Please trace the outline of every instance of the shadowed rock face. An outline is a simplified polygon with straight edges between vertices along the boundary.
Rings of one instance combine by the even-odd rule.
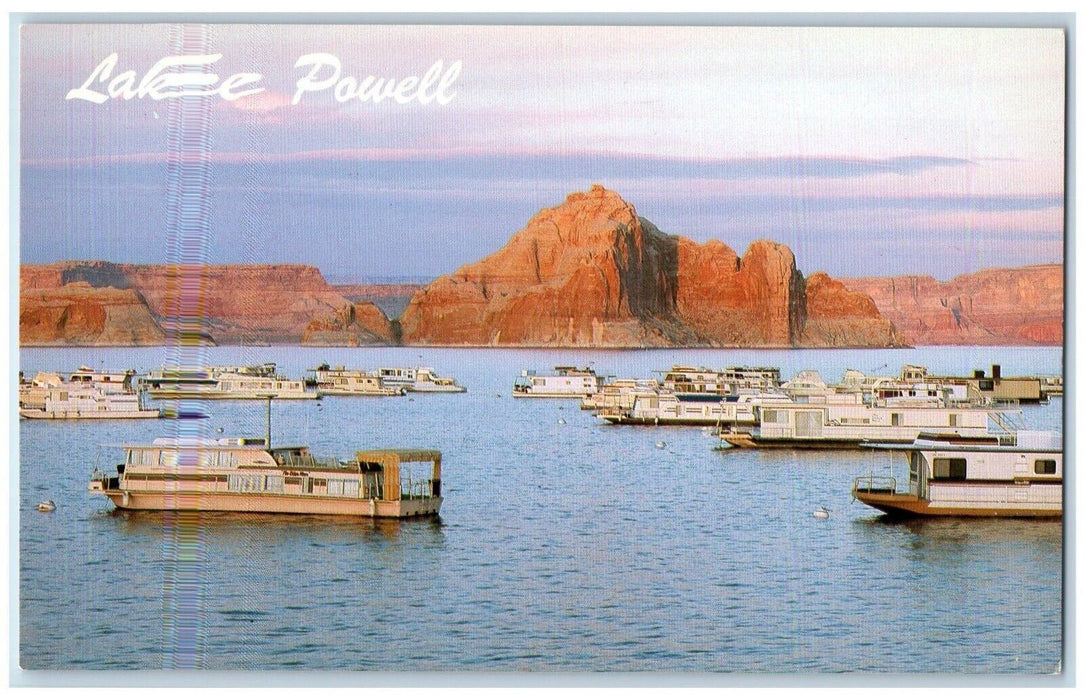
[[[20,342],[25,345],[156,345],[166,342],[166,334],[150,313],[141,297],[132,289],[94,288],[85,282],[76,282],[52,289],[24,290],[20,297]]]
[[[394,341],[389,320],[371,304],[353,304],[334,291],[316,268],[299,265],[221,265],[217,266],[119,265],[97,261],[57,263],[43,266],[23,265],[21,271],[20,343],[27,345],[54,344],[161,344],[173,342],[251,343],[255,342],[354,345],[388,344]]]
[[[846,335],[848,344],[882,346],[895,344],[892,328],[870,303],[867,315],[848,315],[848,333],[827,334],[833,314],[827,303],[819,307],[819,324],[807,329],[807,302],[804,279],[789,248],[769,241],[753,242],[742,258],[718,240],[701,245],[683,237],[665,235],[614,192],[597,185],[588,192],[571,194],[562,205],[541,211],[499,251],[438,280],[416,293],[401,318],[403,341],[410,344],[649,347],[656,346],[759,346],[830,345]]]
[[[909,276],[847,279],[841,281],[850,289],[870,296],[882,314],[890,318],[908,343],[928,345],[959,344],[1033,344],[1058,345],[1063,343],[1064,273],[1062,264],[1050,264],[1007,269],[991,269],[959,276],[947,282],[940,282],[928,276]]]

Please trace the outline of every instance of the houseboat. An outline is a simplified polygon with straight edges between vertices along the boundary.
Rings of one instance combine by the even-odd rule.
[[[303,380],[291,380],[276,373],[276,366],[273,362],[256,366],[232,367],[165,368],[151,371],[141,381],[152,399],[207,399],[230,400],[266,399],[269,395],[276,399],[319,399],[321,393],[307,389]]]
[[[162,411],[145,406],[143,394],[133,386],[134,371],[118,372],[93,372],[85,367],[65,378],[58,372],[40,372],[29,382],[19,383],[19,416],[28,419],[137,419],[162,417]]]
[[[758,420],[756,408],[768,404],[790,404],[795,402],[784,394],[744,394],[721,396],[695,394],[681,395],[658,391],[634,395],[630,406],[608,406],[599,410],[596,415],[613,424],[711,426],[720,428],[749,427],[755,426]]]
[[[390,387],[401,388],[408,392],[431,393],[456,393],[465,392],[466,388],[457,384],[455,378],[441,377],[430,367],[407,367],[405,368],[380,368],[377,373],[384,385]]]
[[[603,384],[598,392],[587,396],[582,400],[580,406],[581,410],[601,411],[605,409],[615,410],[620,409],[630,409],[638,395],[657,393],[660,387],[659,381],[655,379],[629,378],[614,379]]]
[[[390,396],[403,395],[405,390],[401,387],[386,385],[380,376],[361,370],[348,370],[341,366],[332,368],[325,363],[310,371],[315,375],[307,379],[307,384],[314,387],[318,393],[325,395],[344,396]]]
[[[382,518],[404,518],[437,514],[441,504],[441,452],[428,449],[388,449],[359,451],[349,460],[315,458],[306,447],[270,447],[267,439],[226,438],[214,439],[159,438],[148,444],[124,445],[124,460],[110,476],[95,468],[87,490],[106,496],[118,509],[368,516]]]
[[[63,420],[86,419],[146,419],[163,417],[162,410],[155,408],[149,408],[144,405],[142,394],[134,392],[124,393],[109,391],[93,386],[74,385],[69,383],[51,387],[35,392],[34,398],[26,401],[20,400],[19,416],[28,419],[58,419]]]
[[[554,368],[554,374],[539,374],[532,370],[523,370],[514,383],[513,396],[517,398],[577,398],[582,399],[599,392],[604,383],[590,367],[582,369],[570,366],[559,366]]]
[[[922,434],[911,445],[875,444],[869,446],[879,450],[899,452],[906,456],[908,471],[907,488],[899,491],[895,477],[870,475],[854,479],[852,493],[858,501],[894,516],[913,517],[920,516],[1061,517],[1063,496],[1063,464],[1061,436],[1056,433],[1036,431],[1017,431],[982,444],[961,440],[955,436]]]
[[[69,383],[96,387],[107,393],[128,393],[137,391],[135,370],[130,369],[121,371],[95,370],[86,366],[80,366],[77,371],[70,373],[67,380]]]
[[[911,443],[923,432],[934,431],[956,435],[960,438],[986,438],[990,436],[989,420],[998,420],[1000,410],[992,407],[931,405],[924,401],[916,404],[900,403],[819,403],[805,401],[796,403],[757,407],[759,426],[744,432],[737,431],[721,433],[721,439],[734,447],[759,448],[857,449],[862,442]]]
[[[662,387],[676,394],[710,394],[720,396],[738,393],[742,391],[770,392],[780,387],[780,369],[772,367],[728,367],[721,370],[698,367],[676,365],[663,373]]]

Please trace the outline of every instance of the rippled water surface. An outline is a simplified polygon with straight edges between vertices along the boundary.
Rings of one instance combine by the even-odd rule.
[[[264,434],[264,405],[250,402],[204,402],[200,421],[20,422],[20,659],[27,669],[205,669],[817,671],[1048,673],[1058,670],[1061,652],[1062,526],[1058,522],[956,519],[892,523],[849,497],[852,477],[893,468],[886,458],[858,452],[713,451],[714,441],[697,428],[614,427],[578,410],[576,402],[511,399],[511,383],[522,368],[593,362],[599,371],[642,376],[674,364],[776,364],[786,376],[811,367],[835,382],[846,367],[892,374],[905,362],[924,364],[936,372],[963,373],[1001,361],[1004,375],[1061,372],[1061,349],[950,348],[882,351],[729,351],[575,352],[412,349],[214,348],[199,351],[208,364],[275,362],[293,377],[323,361],[360,368],[425,363],[469,386],[468,393],[375,399],[335,398],[274,404],[274,442],[310,445],[316,454],[346,456],[363,447],[428,446],[444,451],[445,500],[439,521],[377,522],[356,519],[212,514],[119,514],[84,490],[92,467],[117,464],[119,444],[189,431],[203,436]],[[70,371],[80,364],[146,370],[165,363],[169,350],[151,349],[23,350],[21,369]],[[1022,409],[1030,427],[1060,429],[1062,402]],[[58,503],[55,513],[38,513],[34,505],[49,497]],[[827,521],[811,517],[818,504],[833,511]]]

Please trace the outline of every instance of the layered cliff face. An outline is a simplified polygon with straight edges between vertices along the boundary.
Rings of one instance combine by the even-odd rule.
[[[940,282],[928,276],[912,276],[846,279],[841,281],[850,289],[869,295],[883,314],[891,320],[909,343],[920,345],[973,344],[1040,344],[1055,345],[1063,343],[1064,274],[1062,265],[1052,264],[1009,269],[992,269],[959,276],[947,282]]]
[[[616,193],[597,185],[588,192],[570,195],[562,205],[541,211],[501,250],[436,281],[415,294],[401,318],[403,341],[411,344],[650,347],[655,346],[782,346],[831,344],[824,325],[807,328],[806,285],[790,250],[770,241],[753,242],[742,258],[724,244],[714,240],[702,245],[685,238],[662,233]],[[849,344],[884,346],[895,343],[892,327],[874,311],[873,317],[847,316]],[[820,307],[818,319],[827,323],[835,317],[827,302]]]
[[[393,341],[389,321],[371,304],[355,305],[333,291],[316,268],[299,265],[219,265],[215,266],[119,265],[103,262],[69,262],[43,266],[22,265],[20,330],[21,344],[65,343],[68,337],[90,337],[80,324],[82,304],[103,304],[121,295],[143,311],[132,310],[125,318],[116,313],[101,320],[103,331],[88,344],[148,344],[141,342],[113,342],[126,337],[158,339],[147,342],[285,343],[387,344]],[[59,292],[79,286],[79,297]],[[56,319],[51,327],[42,319]]]
[[[872,299],[864,293],[848,290],[845,285],[822,272],[817,272],[805,280],[806,319],[802,334],[802,345],[832,347],[876,346],[878,338],[892,337],[892,344],[900,344],[904,342],[891,321],[883,317]]]
[[[164,343],[167,336],[149,311],[143,299],[135,290],[109,288],[95,289],[85,282],[75,282],[53,288],[25,290],[20,294],[20,343],[26,345],[158,345]]]

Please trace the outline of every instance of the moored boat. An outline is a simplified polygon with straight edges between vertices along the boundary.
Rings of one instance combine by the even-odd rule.
[[[1017,431],[985,444],[960,440],[956,435],[922,434],[911,445],[873,444],[868,446],[881,451],[901,452],[906,455],[908,467],[907,488],[899,490],[895,477],[871,475],[855,478],[851,493],[860,502],[894,516],[916,517],[937,516],[1037,517],[1056,518],[1062,515],[1063,460],[1061,438],[1057,433],[1034,431]]]
[[[575,398],[584,399],[599,392],[604,380],[589,367],[583,369],[570,366],[556,366],[553,374],[538,373],[532,370],[523,370],[514,383],[513,396],[517,398]]]
[[[381,377],[362,370],[348,370],[343,366],[331,367],[327,364],[322,364],[315,369],[309,371],[314,373],[314,377],[306,380],[321,394],[336,396],[395,396],[404,394],[404,388],[397,386],[388,386]]]
[[[430,367],[402,367],[388,368],[379,368],[377,373],[385,386],[400,388],[407,392],[430,393],[458,393],[465,392],[466,388],[458,384],[454,378],[440,376]]]
[[[72,420],[77,419],[142,419],[163,417],[162,410],[145,406],[143,394],[133,386],[134,371],[116,372],[95,372],[84,366],[66,378],[55,372],[39,372],[30,382],[19,385],[19,414],[21,418],[34,419]]]
[[[322,395],[318,392],[308,390],[302,380],[291,380],[276,373],[276,366],[273,362],[256,366],[230,367],[181,367],[153,370],[141,381],[152,399],[198,399],[245,400],[266,399],[269,395],[276,399],[318,399]]]
[[[124,445],[124,462],[116,466],[116,475],[107,475],[94,468],[87,490],[104,495],[119,509],[311,514],[401,518],[438,514],[441,503],[441,452],[428,449],[387,449],[358,451],[350,460],[318,459],[305,447],[268,447],[266,439],[193,439],[159,438],[148,444]],[[429,464],[419,471],[418,464]]]
[[[803,402],[758,406],[759,426],[747,431],[721,432],[721,439],[734,447],[755,448],[858,449],[863,442],[911,443],[923,432],[937,431],[955,435],[960,439],[991,439],[990,420],[998,421],[1002,411],[994,407],[933,405],[924,400],[916,403],[887,402],[871,403]]]

